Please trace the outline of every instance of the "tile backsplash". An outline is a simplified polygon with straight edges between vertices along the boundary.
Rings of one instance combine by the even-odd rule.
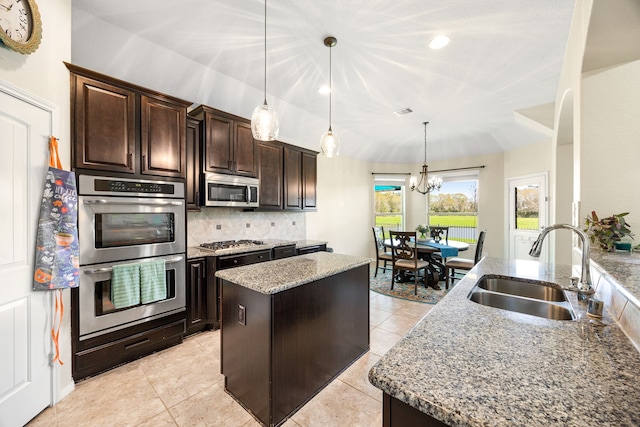
[[[201,212],[187,212],[187,246],[192,247],[205,243],[216,241],[246,239],[273,239],[302,240],[306,239],[306,225],[304,212],[277,211],[273,212],[246,212],[238,209],[226,208],[202,208]]]

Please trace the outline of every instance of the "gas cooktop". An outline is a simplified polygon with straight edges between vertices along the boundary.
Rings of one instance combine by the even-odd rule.
[[[213,250],[225,249],[234,248],[247,247],[259,245],[263,245],[264,243],[263,241],[255,240],[248,240],[231,240],[206,243],[201,244],[200,247]]]

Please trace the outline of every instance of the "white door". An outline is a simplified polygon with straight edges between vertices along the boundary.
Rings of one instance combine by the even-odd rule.
[[[52,370],[49,361],[51,350],[50,331],[52,315],[50,310],[51,292],[32,292],[33,262],[35,247],[35,235],[46,166],[48,161],[48,138],[52,130],[52,111],[42,108],[32,101],[23,100],[27,95],[19,94],[0,83],[0,191],[3,197],[0,221],[2,228],[0,237],[0,347],[0,426],[22,426],[49,405],[52,400]]]
[[[537,174],[529,176],[516,178],[508,180],[509,199],[508,204],[508,237],[509,259],[535,259],[527,254],[543,228],[547,226],[548,211],[547,188],[547,174]],[[539,261],[547,262],[550,258],[549,243],[545,242]]]

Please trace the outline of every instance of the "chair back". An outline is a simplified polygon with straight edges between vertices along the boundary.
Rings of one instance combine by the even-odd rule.
[[[392,244],[392,256],[394,264],[397,260],[413,261],[416,266],[417,265],[418,255],[417,250],[415,247],[416,232],[402,232],[390,231],[390,236]],[[413,242],[410,240],[413,239]]]
[[[482,230],[479,235],[478,238],[477,242],[475,255],[474,260],[474,265],[478,263],[481,260],[482,256],[483,246],[485,238],[486,232],[486,230]]]
[[[384,230],[382,226],[373,226],[372,229],[377,252],[383,252],[385,251],[384,242]]]
[[[430,226],[430,234],[433,239],[437,242],[443,238],[444,235],[444,237],[445,243],[448,244],[448,235],[449,227],[447,226]]]

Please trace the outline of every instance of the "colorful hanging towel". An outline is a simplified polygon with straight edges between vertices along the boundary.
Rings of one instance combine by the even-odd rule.
[[[74,172],[62,170],[62,166],[58,154],[58,145],[56,137],[51,137],[49,167],[47,171],[40,211],[36,240],[36,249],[33,282],[33,290],[45,290],[71,288],[79,286],[79,248],[77,232],[77,196]]]
[[[166,275],[166,270],[165,261],[161,259],[153,261],[140,263],[141,302],[144,304],[166,299],[167,298]]]
[[[134,263],[132,264],[121,264],[112,266],[111,287],[111,300],[116,309],[124,308],[140,304],[140,263]]]

